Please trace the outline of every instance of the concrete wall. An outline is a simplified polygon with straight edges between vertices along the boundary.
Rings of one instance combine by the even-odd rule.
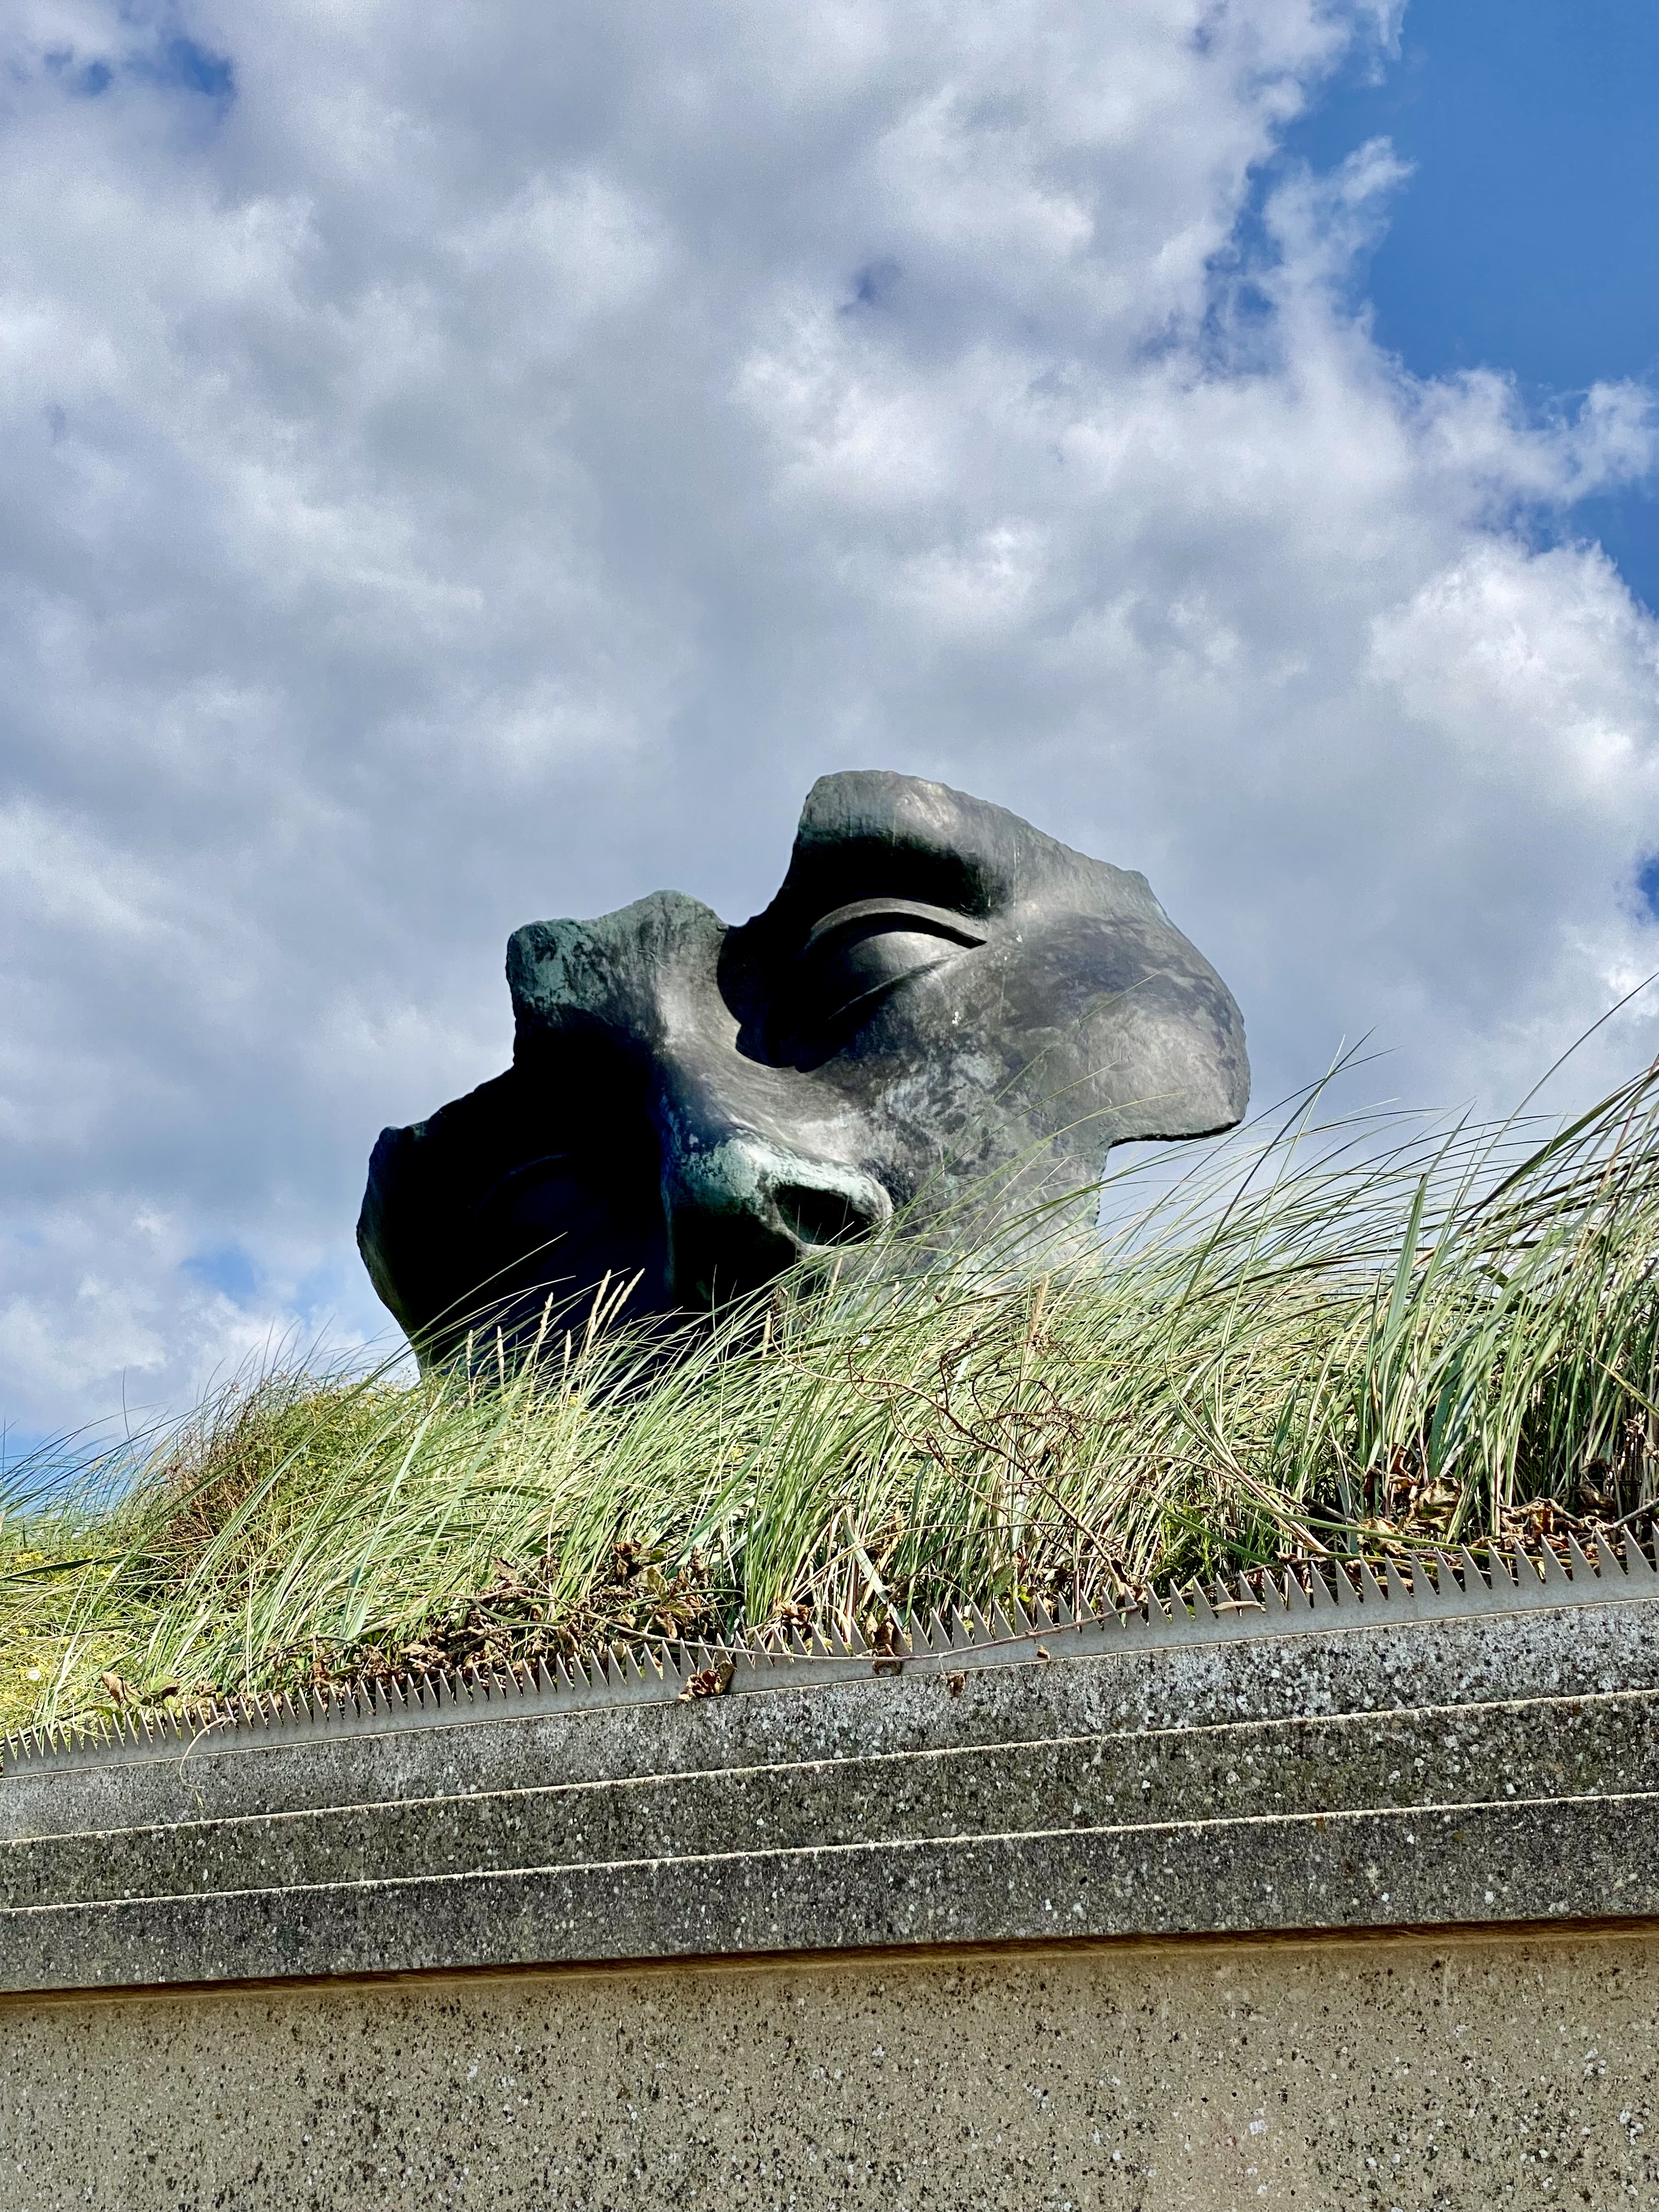
[[[891,2212],[974,2206],[1164,2212],[1572,2205],[1659,2206],[1659,1933],[1130,1943],[607,1971],[584,1970],[4,2002],[0,2202],[13,2208],[269,2208],[579,2206],[621,2212],[866,2207]]]
[[[0,2212],[263,2206],[727,2207],[1359,2207],[1659,2206],[1651,2107],[1659,2021],[1659,1601],[1645,1599],[1481,1621],[1389,1622],[1149,1653],[771,1686],[696,1702],[542,1711],[532,1701],[394,1725],[230,1736],[18,1761],[0,1784]]]

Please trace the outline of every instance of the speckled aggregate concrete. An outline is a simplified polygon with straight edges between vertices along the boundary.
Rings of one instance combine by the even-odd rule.
[[[0,2211],[206,2212],[208,2207],[742,2208],[1304,2208],[1411,2212],[1553,2203],[1659,2207],[1649,2102],[1659,2060],[1659,1600],[1465,1620],[1349,1623],[1291,1637],[770,1688],[687,1703],[431,1715],[420,1725],[223,1735],[13,1761],[0,1778]]]
[[[592,2208],[592,2212],[835,2207],[1255,2212],[1255,2207],[1469,2212],[1510,2205],[1659,2206],[1654,2083],[1659,2069],[1659,1934],[1138,1944],[454,1978],[1,2002],[0,2209],[15,2212],[82,2206],[137,2212],[304,2207]]]

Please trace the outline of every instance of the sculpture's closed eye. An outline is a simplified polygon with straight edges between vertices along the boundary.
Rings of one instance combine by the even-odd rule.
[[[790,1028],[798,1044],[825,1046],[845,1036],[874,1002],[897,984],[985,942],[985,933],[958,913],[915,902],[895,899],[866,899],[839,908],[823,918],[810,933],[796,960],[789,979]]]

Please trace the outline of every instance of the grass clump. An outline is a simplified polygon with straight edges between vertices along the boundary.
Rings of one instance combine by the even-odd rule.
[[[1281,1127],[1174,1152],[1178,1169],[1126,1208],[1147,1170],[1111,1179],[1112,1227],[1097,1255],[1008,1262],[988,1247],[903,1273],[868,1267],[781,1282],[766,1300],[687,1330],[671,1360],[619,1316],[615,1297],[569,1328],[552,1316],[536,1356],[409,1379],[310,1363],[240,1377],[167,1436],[89,1463],[68,1492],[16,1482],[0,1528],[0,1726],[578,1652],[602,1643],[858,1622],[1008,1598],[1111,1603],[1158,1581],[1491,1538],[1620,1540],[1654,1501],[1659,1434],[1659,1080],[1649,1071],[1565,1128],[1321,1123],[1317,1095]]]

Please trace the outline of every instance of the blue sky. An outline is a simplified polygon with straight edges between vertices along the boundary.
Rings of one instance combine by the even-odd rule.
[[[802,795],[820,772],[878,764],[943,778],[1149,878],[1244,1006],[1260,1099],[1279,1096],[1369,1033],[1381,1089],[1418,1102],[1501,1107],[1659,960],[1659,511],[1653,501],[1659,342],[1659,9],[1646,0],[832,0],[798,11],[754,0],[482,0],[463,15],[366,0],[319,12],[303,0],[14,0],[0,26],[0,1422],[13,1439],[118,1413],[149,1419],[277,1339],[365,1343],[384,1330],[350,1236],[373,1138],[499,1071],[511,1046],[501,947],[528,918],[601,912],[671,885],[741,920],[775,890]],[[1592,1085],[1653,1054],[1659,1025],[1642,1005],[1605,1030],[1571,1080]]]
[[[1377,338],[1421,377],[1488,365],[1513,373],[1532,404],[1541,409],[1604,378],[1653,382],[1659,374],[1659,7],[1651,0],[1410,0],[1392,63],[1358,55],[1309,114],[1286,133],[1286,154],[1328,167],[1367,140],[1386,136],[1413,173],[1392,205],[1385,234],[1359,276],[1372,307]],[[1651,489],[1584,501],[1572,526],[1600,538],[1650,608],[1659,606],[1659,508]]]

